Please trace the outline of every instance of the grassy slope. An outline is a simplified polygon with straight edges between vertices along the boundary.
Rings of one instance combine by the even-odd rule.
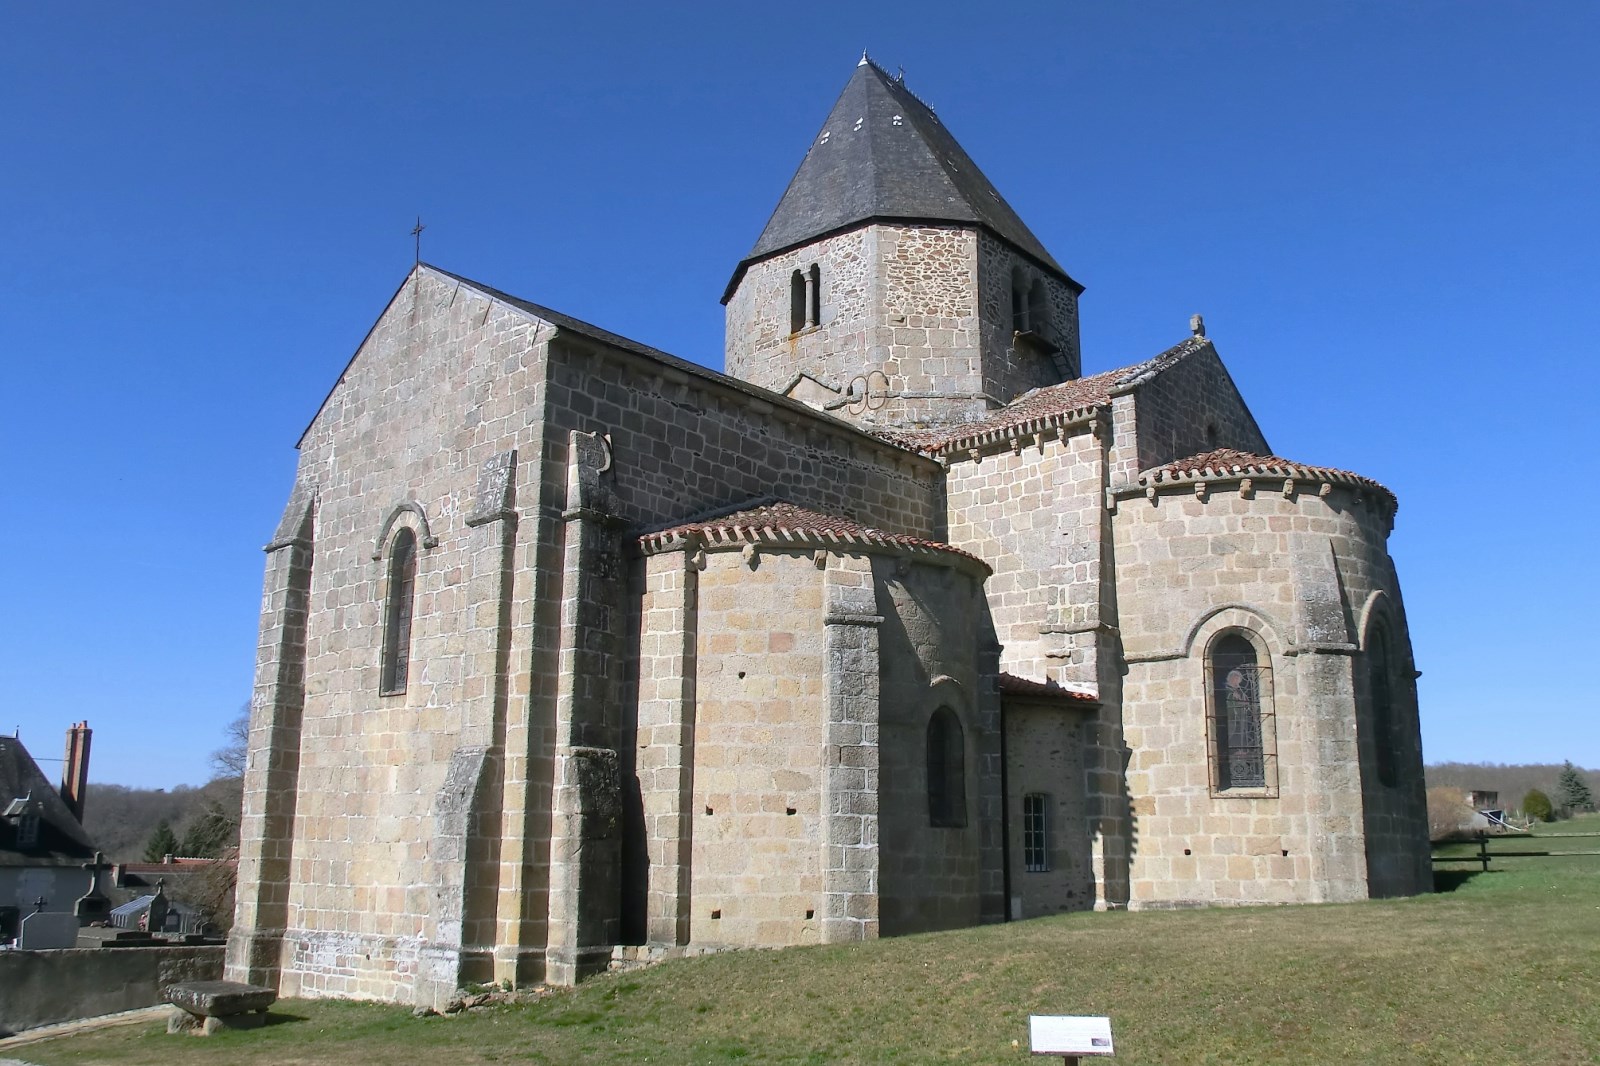
[[[1460,876],[1456,890],[1423,898],[1348,905],[1155,913],[1085,914],[851,946],[725,954],[604,977],[533,1003],[450,1018],[413,1019],[404,1008],[329,1002],[286,1002],[277,1012],[292,1019],[262,1030],[201,1040],[171,1037],[153,1028],[111,1030],[18,1049],[40,1064],[339,1063],[392,1061],[578,1063],[818,1063],[1027,1063],[1029,1013],[1109,1014],[1113,1019],[1119,1064],[1515,1063],[1530,1066],[1600,1062],[1600,858],[1501,860],[1489,875]],[[1600,815],[1563,824],[1565,830],[1600,831]]]

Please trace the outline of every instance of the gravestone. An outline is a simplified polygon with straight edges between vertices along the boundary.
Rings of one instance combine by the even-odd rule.
[[[74,913],[81,926],[85,927],[97,922],[108,922],[112,907],[111,900],[99,891],[100,874],[104,871],[112,868],[112,864],[105,862],[103,853],[96,850],[93,861],[83,864],[83,868],[88,872],[88,891],[75,902]]]
[[[79,925],[77,916],[66,912],[39,912],[23,917],[17,947],[21,950],[50,950],[76,947]]]
[[[145,913],[145,928],[151,935],[164,931],[170,906],[164,891],[164,878],[157,880],[156,892],[152,897]]]

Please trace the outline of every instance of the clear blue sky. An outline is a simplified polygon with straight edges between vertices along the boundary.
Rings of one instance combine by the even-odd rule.
[[[1088,287],[1082,305],[1086,373],[1140,360],[1182,338],[1199,311],[1278,454],[1354,469],[1392,486],[1402,502],[1391,547],[1406,587],[1429,759],[1600,762],[1600,707],[1592,681],[1598,504],[1594,476],[1600,160],[1600,4],[1570,3],[882,4],[425,4],[0,4],[0,349],[5,505],[0,517],[0,726],[54,759],[72,719],[95,727],[93,779],[161,787],[206,780],[207,755],[251,691],[264,544],[291,485],[296,437],[411,263],[410,224],[421,214],[427,260],[713,367],[721,364],[721,288],[756,236],[864,47],[924,96],[1065,268]]]

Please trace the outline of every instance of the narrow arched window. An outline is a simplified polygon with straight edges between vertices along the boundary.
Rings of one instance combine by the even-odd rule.
[[[811,264],[808,273],[808,310],[807,325],[814,327],[820,325],[821,297],[821,284],[820,269],[817,264]]]
[[[1380,623],[1372,628],[1368,643],[1368,663],[1372,726],[1377,774],[1380,784],[1393,787],[1398,780],[1395,721],[1393,705],[1392,662],[1389,637],[1386,628]]]
[[[941,707],[932,714],[927,731],[927,776],[930,825],[937,827],[960,827],[966,825],[963,730],[955,713],[949,707]]]
[[[1211,676],[1212,738],[1217,790],[1264,787],[1266,782],[1262,719],[1263,715],[1261,676],[1262,672],[1255,646],[1241,634],[1231,633],[1219,638],[1212,648],[1210,666]]]
[[[1014,268],[1012,273],[1011,292],[1012,327],[1015,332],[1028,332],[1030,328],[1028,294],[1028,281],[1026,273],[1020,268]]]
[[[1045,285],[1042,279],[1034,278],[1028,292],[1028,323],[1031,330],[1041,335],[1046,333],[1049,320]]]
[[[400,694],[406,691],[408,674],[416,567],[416,540],[411,528],[402,528],[395,537],[391,549],[388,567],[388,585],[382,651],[380,695]]]
[[[807,287],[805,275],[798,269],[792,272],[790,298],[790,333],[798,333],[806,327],[807,300]]]

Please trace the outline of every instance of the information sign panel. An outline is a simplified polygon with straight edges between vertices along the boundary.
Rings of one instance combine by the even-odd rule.
[[[1108,1017],[1084,1016],[1030,1016],[1030,1043],[1032,1053],[1071,1056],[1110,1056],[1114,1055],[1110,1021]]]

